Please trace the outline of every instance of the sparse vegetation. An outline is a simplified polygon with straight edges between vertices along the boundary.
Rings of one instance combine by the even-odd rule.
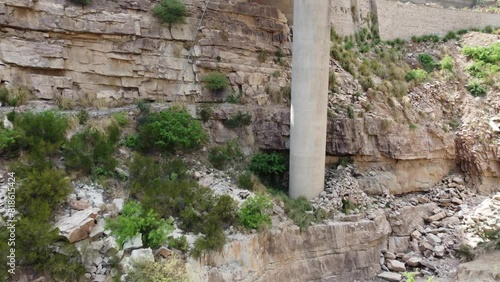
[[[171,25],[184,23],[187,16],[188,12],[186,5],[184,4],[182,0],[163,0],[153,8],[153,15],[159,19],[161,23]]]
[[[71,2],[78,5],[85,6],[86,6],[92,3],[92,0],[70,0],[70,2]]]
[[[166,241],[168,234],[174,230],[172,222],[161,219],[157,213],[152,210],[147,210],[137,202],[131,201],[124,205],[122,212],[117,218],[108,220],[106,228],[111,230],[113,235],[117,238],[117,242],[122,246],[129,239],[131,239],[141,233],[143,242],[146,247],[157,248],[161,246]]]
[[[487,90],[486,89],[480,82],[476,81],[473,81],[467,85],[467,88],[468,90],[471,94],[472,95],[476,97],[480,96],[484,96],[487,94]]]
[[[243,204],[239,212],[239,218],[240,222],[245,228],[250,229],[261,229],[267,226],[271,226],[271,213],[273,205],[271,199],[265,196],[261,195],[257,195],[246,200]]]
[[[422,64],[423,68],[426,72],[430,73],[435,69],[437,65],[434,59],[431,54],[425,53],[423,53],[418,55],[418,59],[421,64]]]
[[[229,118],[224,121],[224,125],[229,128],[237,128],[250,125],[251,123],[252,118],[251,114],[239,112],[234,116]]]
[[[213,92],[218,92],[222,91],[228,87],[229,83],[227,77],[223,74],[219,72],[211,72],[204,77],[203,81],[208,89]]]
[[[451,72],[453,72],[453,58],[450,56],[448,55],[442,58],[440,62],[440,68],[443,70],[447,70]]]
[[[233,141],[234,142],[229,142],[224,145],[212,148],[209,152],[209,160],[214,167],[221,170],[225,168],[229,163],[240,160],[242,159],[243,155],[237,143]]]
[[[420,69],[417,69],[409,71],[405,77],[406,81],[414,81],[418,83],[425,81],[428,77],[428,73],[424,70]]]
[[[187,282],[188,280],[185,267],[185,263],[182,259],[175,255],[173,255],[166,260],[159,262],[154,262],[134,261],[134,266],[131,271],[127,274],[125,282]]]

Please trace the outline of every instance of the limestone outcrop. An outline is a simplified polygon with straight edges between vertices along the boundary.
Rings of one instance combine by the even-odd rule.
[[[275,228],[267,232],[245,236],[238,235],[233,237],[231,242],[226,245],[221,253],[211,253],[199,260],[190,259],[188,267],[191,276],[190,281],[335,281],[365,281],[375,276],[380,270],[379,257],[380,251],[391,229],[383,213],[378,213],[374,220],[362,220],[355,222],[335,222],[311,227],[302,232],[296,226],[279,229]]]
[[[290,63],[285,57],[273,61],[273,54],[280,49],[280,55],[289,53],[289,30],[284,15],[278,10],[269,6],[245,3],[247,1],[211,1],[199,30],[196,25],[202,14],[205,1],[199,0],[187,1],[190,14],[185,24],[170,27],[160,24],[150,11],[158,1],[95,1],[88,7],[77,6],[65,0],[23,0],[7,0],[0,3],[0,75],[2,82],[8,85],[25,85],[35,92],[38,98],[47,100],[65,99],[82,104],[89,101],[102,100],[116,104],[130,103],[135,99],[170,101],[205,101],[222,100],[229,92],[215,95],[203,89],[201,81],[206,73],[212,70],[221,70],[228,76],[234,91],[246,95],[248,102],[266,103],[272,89],[287,86],[288,72],[283,68]],[[256,56],[260,51],[263,55],[260,59]],[[272,82],[272,87],[265,86]]]

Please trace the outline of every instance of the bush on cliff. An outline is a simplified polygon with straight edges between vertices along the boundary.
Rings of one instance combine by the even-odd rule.
[[[170,25],[177,24],[181,24],[185,22],[185,19],[188,14],[188,10],[185,4],[180,0],[163,0],[153,8],[153,15],[159,19],[161,23]]]
[[[200,121],[196,120],[185,110],[178,108],[171,108],[165,111],[150,114],[145,117],[144,122],[139,128],[138,137],[138,144],[140,149],[147,152],[158,151],[173,152],[177,150],[190,150],[199,148],[207,139],[207,135],[203,129]]]
[[[92,0],[70,0],[70,3],[71,1],[74,5],[75,4],[79,5],[84,6],[88,5],[92,3]]]
[[[271,226],[271,215],[273,205],[272,200],[262,195],[258,195],[253,197],[246,200],[243,204],[239,212],[239,216],[240,222],[245,228],[250,229],[260,229],[266,226]]]
[[[207,88],[212,91],[215,92],[221,91],[225,89],[229,86],[229,83],[227,77],[223,74],[219,72],[211,72],[204,77],[203,82],[205,82]]]

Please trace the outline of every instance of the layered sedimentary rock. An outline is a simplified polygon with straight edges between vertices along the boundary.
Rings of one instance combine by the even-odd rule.
[[[302,232],[296,227],[286,227],[282,229],[274,229],[267,232],[236,238],[225,246],[221,253],[212,253],[198,260],[190,259],[189,266],[191,276],[190,281],[333,281],[365,281],[375,276],[380,270],[380,250],[384,248],[391,229],[382,212],[373,220],[363,220],[355,222],[333,222],[328,224],[313,226]]]
[[[222,70],[230,78],[232,89],[246,95],[249,102],[266,103],[271,90],[287,85],[288,72],[281,70],[289,63],[287,58],[273,61],[273,55],[280,47],[282,54],[289,53],[289,30],[284,15],[275,8],[238,1],[211,1],[199,30],[196,25],[201,17],[205,1],[199,0],[187,1],[190,14],[185,24],[172,26],[162,25],[153,16],[151,10],[158,1],[95,1],[88,7],[76,6],[65,0],[5,0],[0,3],[0,74],[3,83],[14,85],[25,85],[36,92],[38,98],[50,100],[59,97],[76,101],[86,98],[114,100],[119,104],[130,102],[134,99],[197,101],[223,100],[224,92],[214,95],[203,89],[201,81],[206,73],[212,70]],[[259,51],[269,56],[258,58]],[[274,87],[265,87],[271,81]]]

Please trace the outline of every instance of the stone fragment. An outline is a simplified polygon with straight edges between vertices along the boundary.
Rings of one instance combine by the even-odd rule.
[[[134,249],[138,249],[142,247],[143,245],[142,239],[142,235],[140,233],[135,236],[135,237],[127,239],[124,244],[123,249],[125,251],[131,250]]]
[[[77,212],[68,218],[64,218],[57,223],[53,228],[58,228],[61,235],[67,238],[70,243],[73,243],[87,238],[92,228],[95,224],[95,220],[98,215],[99,209],[90,208],[85,210]]]
[[[164,247],[161,247],[158,251],[158,252],[161,256],[165,258],[169,257],[172,253],[173,252],[169,249]]]
[[[432,270],[436,270],[437,266],[437,262],[435,261],[426,260],[422,260],[421,259],[420,264]]]
[[[392,260],[396,259],[396,255],[394,253],[390,252],[386,252],[384,255],[384,256],[386,259],[390,259]]]
[[[446,212],[444,211],[442,211],[438,213],[433,215],[426,218],[425,221],[429,223],[433,222],[438,221],[446,217]]]
[[[72,209],[79,210],[84,210],[88,208],[90,208],[90,204],[88,200],[84,199],[80,199],[82,200],[78,200],[72,201],[70,202],[70,206]]]
[[[406,260],[406,264],[410,266],[416,267],[419,266],[421,259],[422,258],[416,257],[411,257],[407,262]]]
[[[403,276],[397,273],[389,272],[383,272],[379,274],[378,273],[377,277],[388,281],[397,282],[401,281],[402,277]]]
[[[113,200],[113,204],[114,204],[119,214],[122,210],[124,205],[124,199],[118,198]]]
[[[435,245],[434,252],[437,257],[444,257],[445,251],[445,247],[440,245],[436,246]]]
[[[415,231],[411,233],[411,237],[414,239],[418,239],[423,235],[417,230],[415,230]]]
[[[404,263],[401,262],[396,260],[387,260],[387,266],[389,270],[393,271],[402,272],[406,271],[406,269]]]
[[[432,250],[434,249],[433,246],[431,244],[425,241],[424,241],[420,243],[419,247],[422,252],[426,250],[434,251]]]
[[[99,218],[97,221],[97,223],[92,229],[89,235],[90,239],[94,239],[100,236],[104,233],[105,229],[105,221],[103,218]]]
[[[430,244],[432,244],[434,246],[441,243],[442,241],[439,237],[431,233],[428,233],[426,237]]]

